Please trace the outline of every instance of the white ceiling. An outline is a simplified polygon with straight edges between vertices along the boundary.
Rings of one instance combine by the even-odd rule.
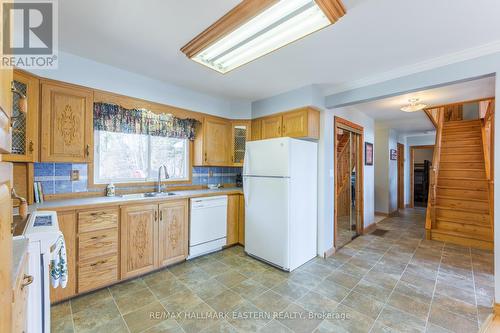
[[[481,79],[450,85],[438,88],[392,97],[359,104],[347,107],[348,110],[355,110],[360,111],[375,119],[376,127],[390,128],[394,129],[401,135],[408,135],[421,133],[434,130],[433,125],[423,111],[408,113],[400,111],[401,106],[408,104],[408,100],[414,97],[419,98],[421,102],[431,106],[465,101],[495,96],[495,77],[489,77]]]
[[[255,100],[311,84],[332,85],[336,86],[387,72],[399,68],[490,43],[500,41],[500,0],[344,0],[349,12],[338,23],[229,73],[222,75],[189,60],[178,50],[187,42],[237,4],[239,0],[121,0],[65,0],[59,2],[59,24],[60,48],[67,52],[165,81],[204,92],[226,97]]]

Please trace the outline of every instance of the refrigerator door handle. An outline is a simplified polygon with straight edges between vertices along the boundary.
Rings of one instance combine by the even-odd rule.
[[[248,206],[249,204],[249,198],[250,200],[249,191],[249,186],[248,177],[243,176],[243,190],[245,205]]]
[[[250,157],[250,153],[247,147],[245,150],[245,152],[243,164],[243,175],[247,175],[249,174],[248,169]]]

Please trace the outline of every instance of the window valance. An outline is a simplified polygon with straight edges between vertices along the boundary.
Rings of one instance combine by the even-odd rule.
[[[99,102],[94,104],[94,130],[135,134],[141,134],[155,136],[160,136],[173,138],[194,140],[195,136],[195,129],[199,121],[195,119],[180,119],[171,114],[158,114],[148,110],[140,109],[127,109],[118,105]]]

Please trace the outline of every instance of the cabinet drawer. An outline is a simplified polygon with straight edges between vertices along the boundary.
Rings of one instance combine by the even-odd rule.
[[[103,255],[114,254],[118,252],[118,228],[113,228],[92,232],[84,233],[79,235],[79,256],[80,260],[85,260],[90,259],[96,257],[102,257]]]
[[[81,233],[100,230],[109,228],[118,227],[118,215],[119,217],[118,209],[108,209],[106,210],[101,210],[80,212],[78,215],[78,228],[79,233]]]
[[[79,264],[78,281],[78,292],[80,293],[114,283],[117,279],[118,275],[118,263],[117,254],[105,257],[97,258],[92,260],[82,261]]]

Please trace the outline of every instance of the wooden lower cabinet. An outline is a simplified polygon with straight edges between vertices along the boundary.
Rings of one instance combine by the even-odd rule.
[[[158,205],[154,204],[145,204],[141,205],[122,206],[121,210],[121,278],[123,279],[143,274],[156,268],[158,252]]]
[[[246,244],[245,243],[245,205],[244,196],[240,193],[238,200],[239,207],[238,214],[238,243],[242,245]]]
[[[227,245],[237,244],[239,236],[238,230],[239,210],[239,195],[228,195],[227,221]]]
[[[28,275],[28,254],[26,254],[19,272],[14,285],[13,295],[12,312],[12,333],[22,333],[26,332],[27,322],[27,299],[30,285],[33,281],[33,276]]]
[[[158,265],[161,267],[183,260],[188,257],[188,220],[188,200],[171,201],[159,205],[159,212],[160,216],[158,233],[159,261]]]
[[[52,303],[58,302],[65,299],[71,298],[77,294],[77,271],[76,267],[77,257],[76,258],[77,241],[76,237],[77,233],[77,226],[76,211],[64,211],[62,212],[58,212],[58,219],[59,227],[64,236],[67,254],[68,276],[68,280],[66,288],[54,288],[50,287],[50,298]]]

